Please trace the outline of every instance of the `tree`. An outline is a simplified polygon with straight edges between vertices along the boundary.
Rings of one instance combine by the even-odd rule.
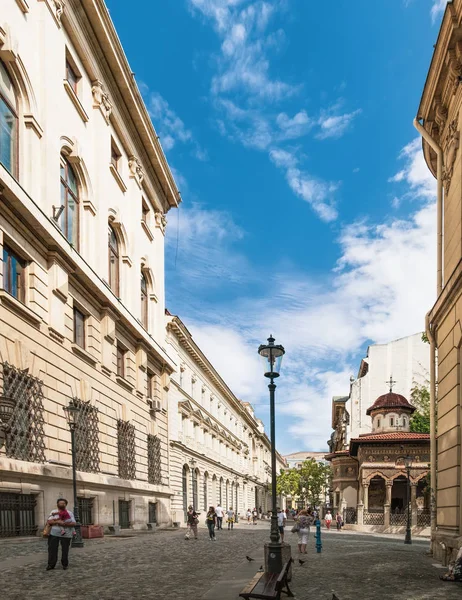
[[[329,481],[332,473],[330,465],[323,464],[311,459],[303,462],[300,471],[300,496],[309,504],[313,506],[318,506],[321,502],[322,497],[329,486]]]
[[[410,431],[418,433],[430,433],[430,393],[428,387],[424,385],[415,384],[411,391],[411,402],[417,409],[410,419]]]
[[[281,470],[281,474],[277,478],[277,495],[283,495],[290,496],[293,498],[299,495],[300,489],[300,472],[296,469],[292,468],[287,470]]]

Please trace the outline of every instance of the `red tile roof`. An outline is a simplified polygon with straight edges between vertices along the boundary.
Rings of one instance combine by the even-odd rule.
[[[391,432],[387,433],[380,433],[362,434],[359,438],[351,439],[351,442],[380,441],[399,441],[430,440],[430,434],[424,433],[402,432]]]
[[[383,408],[405,408],[412,412],[416,410],[408,401],[403,395],[397,394],[393,392],[390,392],[379,397],[372,406],[367,409],[366,414],[370,415],[372,411]]]

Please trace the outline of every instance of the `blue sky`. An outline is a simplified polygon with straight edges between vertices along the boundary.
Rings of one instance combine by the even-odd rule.
[[[330,432],[331,396],[349,393],[349,376],[356,373],[367,346],[424,330],[424,315],[433,303],[435,283],[435,239],[434,182],[423,162],[418,137],[413,124],[445,3],[440,0],[339,0],[334,3],[302,0],[138,0],[136,10],[128,11],[124,1],[106,1],[184,199],[178,214],[169,213],[166,259],[166,289],[168,310],[179,315],[237,396],[256,405],[257,415],[268,425],[268,394],[255,349],[271,332],[287,350],[277,391],[278,450],[325,449]]]

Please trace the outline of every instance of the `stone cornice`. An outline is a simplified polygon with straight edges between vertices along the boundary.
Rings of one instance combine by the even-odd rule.
[[[153,181],[145,184],[152,200],[156,197],[155,188],[159,188],[168,207],[176,207],[181,202],[181,198],[149,115],[106,7],[104,0],[68,0],[61,18],[62,25],[71,39],[91,81],[98,80],[103,83],[112,102],[109,118],[123,141],[128,155],[138,155],[148,179]],[[159,206],[166,213],[168,208]]]

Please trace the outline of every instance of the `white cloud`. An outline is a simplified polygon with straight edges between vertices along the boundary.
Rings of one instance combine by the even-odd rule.
[[[228,294],[225,281],[221,302],[208,303],[201,293],[203,301],[196,310],[186,309],[186,323],[192,325],[196,339],[210,357],[232,389],[243,399],[254,403],[267,402],[267,393],[254,356],[257,346],[271,332],[286,349],[282,375],[278,383],[279,415],[290,436],[279,436],[279,449],[290,450],[297,445],[313,449],[323,449],[330,434],[331,396],[348,392],[348,378],[358,366],[358,355],[367,343],[381,343],[423,330],[424,317],[434,300],[435,245],[435,208],[426,175],[413,168],[421,155],[419,145],[413,143],[405,147],[400,157],[408,162],[399,185],[407,184],[422,203],[405,219],[390,219],[383,223],[355,222],[343,227],[338,239],[340,258],[326,277],[315,277],[272,261],[270,273],[260,273],[272,292],[267,295],[260,290],[245,296],[236,288]],[[296,158],[289,152],[278,149],[272,152],[272,161],[287,171],[297,168]],[[223,245],[224,232],[218,245],[223,264],[229,264],[228,252],[235,253],[235,248]],[[208,253],[215,253],[213,235],[204,239]],[[198,290],[208,285],[204,278],[215,276],[204,272],[197,282]],[[239,244],[242,238],[237,235],[233,241]],[[229,229],[222,224],[219,229]]]
[[[432,22],[434,23],[439,16],[443,14],[445,9],[448,2],[448,0],[433,0],[433,2],[430,13],[431,14]]]
[[[399,154],[399,159],[405,163],[403,168],[398,171],[395,175],[389,178],[389,182],[398,183],[405,183],[403,196],[399,200],[400,203],[403,199],[418,199],[425,198],[430,199],[434,197],[435,193],[435,181],[426,164],[421,150],[422,142],[419,136],[406,145]],[[393,200],[396,204],[397,199]]]
[[[291,118],[286,113],[282,112],[277,115],[276,120],[277,125],[281,131],[282,135],[278,136],[281,139],[287,139],[298,138],[306,134],[310,130],[313,125],[312,121],[309,118],[305,110],[301,110]]]
[[[319,139],[335,138],[335,139],[339,138],[347,131],[355,117],[361,113],[361,109],[359,109],[352,112],[339,115],[331,114],[331,111],[323,111],[318,121],[320,128],[320,132],[315,136]]]
[[[274,149],[270,151],[270,159],[279,167],[285,169],[287,182],[295,194],[309,203],[320,218],[326,222],[330,222],[336,219],[338,215],[337,211],[334,206],[333,195],[338,188],[338,184],[331,182],[326,182],[315,178],[298,168],[298,160],[293,153],[279,149]]]

